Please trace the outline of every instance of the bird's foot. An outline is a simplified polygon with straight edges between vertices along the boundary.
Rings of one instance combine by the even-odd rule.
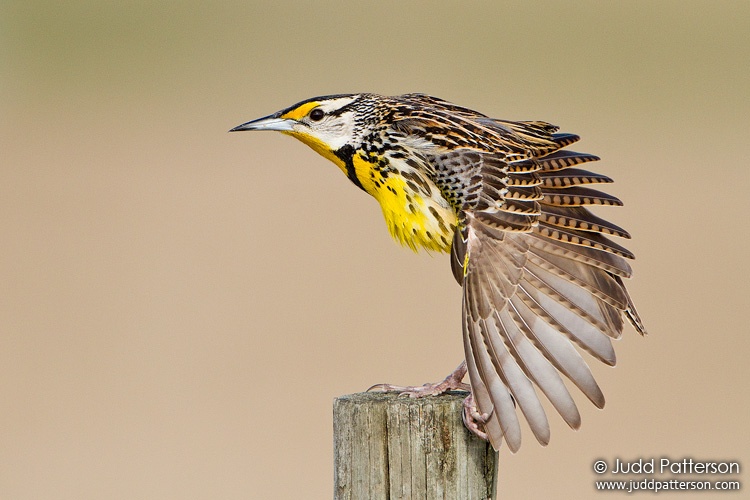
[[[486,413],[480,413],[478,408],[474,401],[473,394],[470,394],[463,402],[463,412],[462,416],[465,427],[472,433],[474,434],[484,441],[488,441],[488,436],[486,432],[484,432],[484,424],[490,419],[490,414]]]
[[[452,390],[470,391],[470,385],[462,382],[467,370],[465,362],[462,362],[455,370],[442,381],[438,383],[428,383],[421,386],[401,386],[389,384],[377,384],[369,388],[367,391],[398,392],[400,396],[407,396],[413,398],[419,398],[429,396],[436,396]]]
[[[455,370],[442,381],[438,383],[428,383],[421,386],[401,386],[389,384],[377,384],[369,388],[368,391],[399,392],[399,396],[407,396],[413,398],[420,398],[428,396],[436,396],[452,390],[471,391],[471,385],[462,382],[467,372],[466,363],[462,362]],[[481,439],[487,441],[488,437],[484,429],[484,424],[491,418],[489,413],[480,413],[479,409],[474,400],[473,393],[463,400],[462,418],[466,428]]]

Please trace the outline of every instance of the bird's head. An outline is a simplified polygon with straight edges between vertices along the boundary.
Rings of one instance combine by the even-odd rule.
[[[341,160],[335,153],[348,145],[356,149],[368,131],[365,118],[373,114],[372,100],[368,94],[341,94],[311,98],[265,117],[250,121],[231,129],[229,132],[253,130],[268,130],[277,131],[295,137],[335,163],[340,164]]]

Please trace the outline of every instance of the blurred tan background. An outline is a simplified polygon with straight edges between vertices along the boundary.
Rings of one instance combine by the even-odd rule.
[[[339,92],[430,93],[500,118],[548,120],[584,137],[576,148],[603,156],[596,168],[617,180],[611,191],[626,202],[625,208],[599,211],[632,232],[628,245],[638,256],[630,289],[652,335],[644,339],[628,329],[618,345],[617,368],[591,364],[609,402],[601,412],[579,396],[584,426],[576,433],[554,416],[552,444],[542,449],[527,431],[520,453],[500,452],[500,498],[596,498],[592,461],[660,457],[750,461],[749,414],[748,219],[750,180],[750,2],[713,2],[314,3],[99,1],[4,1],[0,7],[0,499],[159,499],[330,498],[332,494],[332,399],[379,382],[418,384],[443,377],[461,360],[460,295],[444,255],[413,254],[391,242],[376,203],[351,185],[340,171],[300,143],[278,134],[227,134],[229,128],[312,96]]]

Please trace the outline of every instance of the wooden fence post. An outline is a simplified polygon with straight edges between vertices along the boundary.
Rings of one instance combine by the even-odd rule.
[[[334,496],[335,500],[386,499],[469,499],[482,500],[495,498],[497,467],[497,454],[490,445],[466,431],[461,418],[462,401],[468,393],[454,392],[440,396],[416,399],[401,397],[394,393],[371,392],[342,396],[334,400]]]

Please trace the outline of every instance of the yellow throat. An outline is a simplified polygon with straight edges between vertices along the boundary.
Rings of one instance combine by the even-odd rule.
[[[421,175],[411,167],[396,160],[390,159],[395,172],[385,175],[374,166],[373,158],[362,152],[355,152],[351,159],[353,170],[359,185],[379,202],[390,233],[398,242],[416,251],[420,248],[434,251],[449,252],[457,222],[456,212],[443,197],[437,186],[430,180]],[[349,165],[325,144],[311,135],[292,132],[285,132],[306,144],[321,155],[336,164],[346,175],[351,176]]]

